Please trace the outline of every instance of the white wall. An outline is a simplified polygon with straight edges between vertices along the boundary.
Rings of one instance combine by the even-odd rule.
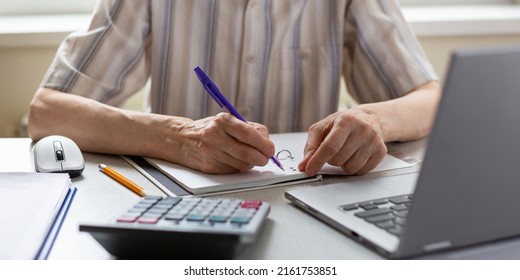
[[[17,127],[21,119],[27,110],[30,101],[44,74],[55,52],[55,48],[0,48],[0,137],[11,137],[17,135]]]
[[[419,38],[422,45],[426,53],[437,72],[441,81],[444,80],[449,62],[451,51],[455,49],[466,48],[495,46],[513,44],[520,44],[520,35],[503,35],[499,36],[465,36],[433,37],[425,37]]]

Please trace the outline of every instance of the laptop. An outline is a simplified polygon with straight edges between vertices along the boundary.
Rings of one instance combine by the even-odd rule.
[[[303,188],[287,191],[284,196],[295,205],[388,258],[406,258],[503,239],[520,235],[520,112],[520,46],[515,46],[460,50],[453,53],[443,92],[420,172],[416,173],[371,179],[364,179],[310,188]]]

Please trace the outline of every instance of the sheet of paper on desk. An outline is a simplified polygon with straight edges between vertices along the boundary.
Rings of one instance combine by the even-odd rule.
[[[280,170],[278,167],[270,162],[266,166],[260,167],[256,167],[246,172],[224,175],[219,175],[205,174],[185,167],[180,165],[157,159],[146,158],[152,165],[193,194],[198,194],[227,191],[241,189],[292,183],[296,183],[303,179],[312,179],[317,180],[320,178],[310,178],[304,173],[298,171],[297,165],[303,158],[303,151],[307,137],[307,133],[289,133],[285,134],[271,134],[270,138],[275,144],[280,161],[284,167],[285,171]],[[388,154],[383,162],[377,167],[372,172],[403,168],[411,166],[411,165]],[[348,175],[341,168],[327,165],[322,170],[320,174]]]
[[[46,173],[6,173],[2,172],[0,175],[0,222],[1,226],[0,235],[0,259],[34,259],[43,243],[58,211],[62,202],[66,195],[71,183],[68,174]]]
[[[2,159],[0,162],[0,172],[35,172],[34,164],[33,163],[31,146],[32,140],[29,138],[0,138],[0,152]]]

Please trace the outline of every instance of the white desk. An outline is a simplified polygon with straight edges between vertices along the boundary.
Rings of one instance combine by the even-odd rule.
[[[359,177],[330,177],[322,181],[309,184],[272,188],[222,195],[226,197],[234,197],[244,199],[256,199],[270,202],[272,207],[268,220],[256,243],[246,248],[237,258],[244,259],[380,259],[380,256],[332,228],[307,214],[289,203],[284,197],[284,191],[293,188],[308,187],[359,179]],[[149,195],[164,195],[161,191],[119,156],[85,153],[86,166],[82,176],[73,179],[73,184],[79,189],[49,257],[51,259],[113,259],[88,233],[78,232],[79,223],[102,222],[114,218],[138,201],[139,197],[99,171],[97,166],[100,162],[107,164],[143,187]],[[428,257],[433,258],[461,258],[465,259],[478,258],[520,259],[520,241],[517,239]],[[389,149],[391,154],[406,160],[422,158],[426,140],[414,141],[416,142],[390,144]],[[365,175],[364,177],[396,175],[417,171],[420,165],[409,168]],[[8,142],[2,141],[0,145]]]
[[[263,189],[223,195],[221,197],[233,197],[243,199],[255,199],[269,202],[272,206],[268,219],[257,243],[247,248],[237,257],[243,259],[367,259],[380,258],[380,256],[293,206],[284,197],[284,192],[290,188],[309,187],[355,179],[360,177],[341,177],[308,184]],[[143,187],[149,195],[163,195],[163,193],[119,156],[84,153],[86,166],[82,176],[73,180],[73,184],[77,187],[78,191],[50,256],[51,259],[106,259],[112,257],[87,233],[79,232],[77,226],[81,223],[105,221],[118,215],[138,201],[139,197],[105,175],[99,171],[97,165],[104,162]],[[391,149],[399,149],[394,151],[394,156],[405,157],[422,158],[422,152],[425,140],[403,144],[394,144]],[[400,174],[417,170],[418,166],[410,168],[368,175],[377,176],[395,174]]]

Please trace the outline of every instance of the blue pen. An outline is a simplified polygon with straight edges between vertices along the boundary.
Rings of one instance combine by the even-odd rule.
[[[247,123],[247,121],[234,107],[220,91],[210,78],[201,68],[197,66],[194,70],[197,76],[203,85],[204,88],[209,94],[218,104],[221,107],[225,107],[228,111],[231,114],[240,120]],[[282,165],[276,156],[272,156],[270,159],[281,169],[284,170]]]

